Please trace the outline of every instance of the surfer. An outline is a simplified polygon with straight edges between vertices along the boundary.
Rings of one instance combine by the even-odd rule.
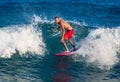
[[[61,29],[62,33],[62,36],[61,41],[67,53],[68,51],[69,53],[69,50],[65,42],[65,40],[69,42],[72,46],[75,51],[76,49],[76,48],[74,44],[71,39],[74,33],[74,31],[72,27],[66,22],[63,20],[62,20],[57,16],[55,17],[55,21],[58,25],[59,23],[59,27],[55,29]]]

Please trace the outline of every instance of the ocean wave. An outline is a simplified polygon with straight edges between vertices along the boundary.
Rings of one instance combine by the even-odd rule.
[[[72,25],[75,30],[74,39],[75,43],[76,43],[82,47],[77,51],[77,55],[73,56],[73,59],[76,61],[81,61],[81,59],[83,56],[86,63],[87,61],[87,64],[91,63],[102,69],[108,69],[112,68],[115,64],[117,64],[119,60],[118,55],[120,49],[119,45],[120,47],[120,27],[116,27],[111,28],[101,27],[92,28],[84,22],[85,23],[82,23],[78,21],[72,20],[74,21],[68,20],[64,20],[66,21]],[[46,50],[49,52],[55,53],[56,52],[50,51],[48,46],[50,46],[53,44],[49,41],[53,40],[54,43],[59,40],[55,40],[53,39],[60,39],[57,37],[60,37],[60,33],[58,32],[53,32],[53,30],[51,30],[57,26],[54,22],[54,19],[50,20],[47,19],[47,17],[42,18],[41,16],[33,15],[32,17],[31,24],[25,25],[16,25],[0,28],[0,39],[1,37],[0,45],[2,46],[0,49],[0,57],[11,57],[13,54],[14,52],[15,54],[17,49],[21,55],[26,53],[29,52],[35,54],[33,53],[40,55],[46,55],[44,54]],[[59,50],[64,48],[58,48],[58,49]],[[53,47],[56,47],[57,45],[55,46],[51,46]],[[44,36],[43,34],[44,32]],[[46,47],[46,43],[47,45]],[[39,30],[41,31],[38,31]]]
[[[108,69],[112,68],[115,64],[117,64],[119,60],[118,56],[120,43],[120,27],[106,28],[108,27],[91,27],[86,23],[85,22],[83,23],[73,20],[74,21],[68,20],[64,20],[66,21],[72,25],[74,27],[75,31],[74,37],[74,41],[78,41],[76,43],[81,46],[77,53],[79,55],[76,55],[73,57],[75,61],[81,61],[81,56],[84,57],[85,61],[89,64],[91,63],[102,69]],[[42,18],[41,16],[34,15],[33,18],[34,22],[33,20],[32,23],[35,24],[39,25],[40,24],[42,28],[48,30],[43,34],[47,36],[46,38],[54,38],[61,34],[58,32],[51,32],[54,27],[56,27],[56,24],[54,23],[54,19],[50,20],[47,19],[47,17]]]

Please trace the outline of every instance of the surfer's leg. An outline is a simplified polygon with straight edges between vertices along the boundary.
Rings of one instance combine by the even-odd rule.
[[[70,38],[68,41],[72,46],[74,49],[75,51],[76,49],[76,48],[72,40]]]
[[[69,50],[65,42],[66,41],[61,41],[66,51],[70,51]]]

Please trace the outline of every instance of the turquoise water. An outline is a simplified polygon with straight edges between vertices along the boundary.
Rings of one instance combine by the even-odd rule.
[[[54,0],[23,0],[19,1],[15,0],[1,0],[0,5],[0,63],[0,82],[120,82],[120,62],[119,60],[120,48],[120,4],[119,0],[103,0],[105,1],[97,0],[74,0],[76,1],[68,0],[65,1],[63,0],[58,1]],[[61,37],[60,31],[53,31],[52,29],[58,27],[54,22],[54,16],[60,16],[64,20],[68,22],[74,29],[75,33],[72,39],[76,45],[81,47],[75,55],[67,57],[55,57],[55,53],[63,51],[64,49],[60,41]],[[73,48],[68,44],[67,44],[70,49]]]

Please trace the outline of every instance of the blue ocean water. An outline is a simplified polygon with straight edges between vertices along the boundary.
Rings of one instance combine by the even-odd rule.
[[[0,82],[119,82],[120,80],[120,1],[118,0],[73,0],[42,0],[0,0],[0,58]],[[53,28],[55,28],[58,26],[54,22],[54,16],[58,16],[62,19],[68,22],[74,29],[75,33],[72,39],[76,45],[81,47],[75,55],[67,57],[55,57],[55,53],[63,51],[64,49],[61,43],[60,44],[61,35],[60,31],[53,31]],[[72,49],[70,45],[67,44],[70,49]]]

